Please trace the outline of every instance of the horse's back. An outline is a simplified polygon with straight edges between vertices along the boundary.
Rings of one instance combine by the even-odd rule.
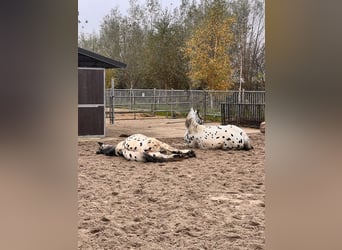
[[[250,143],[249,138],[246,132],[242,129],[234,125],[229,125],[207,126],[201,125],[201,133],[186,133],[185,140],[190,147],[196,147],[204,149],[244,149],[248,150],[253,148]]]

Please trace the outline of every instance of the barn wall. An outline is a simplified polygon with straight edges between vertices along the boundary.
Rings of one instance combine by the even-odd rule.
[[[105,84],[105,76],[104,69],[95,69],[79,68],[78,73],[78,136],[105,136],[105,112],[104,108],[105,104],[104,92]]]

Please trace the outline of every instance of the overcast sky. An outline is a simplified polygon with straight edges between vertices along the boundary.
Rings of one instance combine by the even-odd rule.
[[[129,0],[78,0],[78,8],[79,14],[78,19],[82,22],[78,25],[79,31],[82,31],[86,33],[98,32],[100,28],[100,24],[102,23],[103,17],[109,14],[112,8],[119,7],[119,9],[122,14],[126,14],[129,7]],[[173,7],[180,6],[181,0],[159,0],[163,8],[171,6],[171,2]],[[138,0],[138,2],[142,4],[145,3],[145,0]],[[84,23],[87,19],[88,23]]]

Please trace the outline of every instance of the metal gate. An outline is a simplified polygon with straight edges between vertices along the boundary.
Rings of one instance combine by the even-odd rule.
[[[226,102],[221,104],[221,124],[225,125],[230,124],[242,125],[252,127],[259,127],[261,122],[265,121],[265,91],[243,91],[242,93],[236,92],[226,98]]]

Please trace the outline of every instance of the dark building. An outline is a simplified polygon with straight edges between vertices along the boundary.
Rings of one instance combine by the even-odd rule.
[[[105,136],[105,69],[110,68],[125,68],[126,64],[114,60],[95,53],[78,47],[78,136]]]

